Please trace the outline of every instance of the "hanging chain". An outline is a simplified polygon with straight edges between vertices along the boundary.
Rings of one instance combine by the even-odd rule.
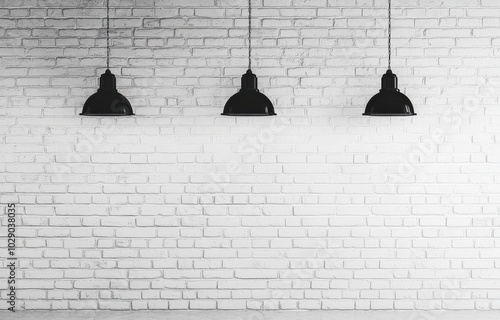
[[[252,11],[251,0],[249,0],[248,3],[248,59],[249,57],[248,64],[248,68],[250,71],[251,67],[251,63],[252,47],[251,36],[252,38],[252,25],[251,21],[252,17]]]
[[[391,70],[391,29],[391,0],[388,0],[388,69]]]
[[[106,4],[107,16],[106,20],[107,26],[107,30],[106,34],[107,38],[107,69],[109,69],[110,55],[110,43],[109,30],[110,12],[109,4],[109,0],[107,0]]]

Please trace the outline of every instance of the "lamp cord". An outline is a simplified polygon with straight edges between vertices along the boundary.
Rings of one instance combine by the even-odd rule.
[[[109,69],[110,61],[110,43],[109,30],[110,12],[109,4],[109,0],[107,0],[106,4],[107,16],[106,20],[107,26],[106,37],[107,35],[107,69]]]
[[[248,60],[248,67],[249,71],[251,68],[251,64],[252,46],[251,38],[252,36],[252,25],[251,21],[252,17],[252,9],[251,0],[248,0]]]
[[[388,69],[391,70],[391,29],[391,0],[388,0]]]

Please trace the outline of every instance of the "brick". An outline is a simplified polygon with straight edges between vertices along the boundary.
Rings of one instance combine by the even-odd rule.
[[[112,10],[111,70],[117,77],[118,90],[131,101],[137,117],[77,117],[86,98],[95,91],[105,64],[104,8],[47,0],[29,8],[13,0],[0,9],[0,64],[6,68],[0,74],[0,140],[3,144],[0,159],[0,197],[3,203],[19,203],[18,224],[21,308],[29,310],[251,310],[474,310],[498,310],[498,266],[498,211],[499,116],[496,90],[499,1],[481,0],[428,1],[393,10],[393,62],[401,88],[413,101],[419,116],[409,118],[361,117],[368,99],[378,91],[386,57],[386,7],[373,0],[264,0],[254,6],[253,70],[259,78],[259,89],[274,102],[279,117],[219,117],[222,106],[238,90],[247,60],[247,1],[209,0],[127,0]]]

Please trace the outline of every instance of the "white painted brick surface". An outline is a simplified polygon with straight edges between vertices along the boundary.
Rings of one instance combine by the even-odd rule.
[[[410,118],[370,118],[361,116],[368,99],[377,92],[386,62],[386,1],[375,0],[254,0],[254,68],[261,91],[271,98],[279,115],[273,118],[236,118],[220,116],[225,101],[236,92],[246,65],[246,1],[204,0],[142,0],[112,1],[112,71],[117,77],[119,90],[131,101],[137,116],[125,118],[83,118],[78,115],[86,98],[94,92],[105,63],[104,1],[0,0],[0,202],[19,204],[19,300],[21,309],[155,309],[388,310],[472,310],[500,309],[500,209],[500,84],[500,2],[489,0],[435,0],[393,1],[394,49],[393,68],[399,77],[400,87],[412,100],[419,116]],[[2,217],[1,247],[5,249],[5,221]]]

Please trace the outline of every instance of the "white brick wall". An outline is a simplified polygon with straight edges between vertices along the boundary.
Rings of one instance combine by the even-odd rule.
[[[366,309],[499,309],[500,283],[500,106],[500,2],[491,0],[394,0],[394,43],[393,70],[398,74],[401,88],[412,99],[419,116],[411,118],[372,118],[360,116],[368,99],[377,91],[385,68],[386,0],[254,0],[255,48],[254,72],[259,76],[259,88],[275,102],[278,118],[236,118],[219,116],[226,100],[237,91],[246,63],[246,1],[208,0],[142,0],[112,1],[112,71],[117,75],[119,90],[130,99],[137,116],[125,118],[83,118],[78,115],[86,98],[94,92],[105,62],[104,1],[0,0],[0,203],[16,202],[19,207],[19,307],[27,309]],[[5,248],[5,221],[3,217],[0,243]]]

